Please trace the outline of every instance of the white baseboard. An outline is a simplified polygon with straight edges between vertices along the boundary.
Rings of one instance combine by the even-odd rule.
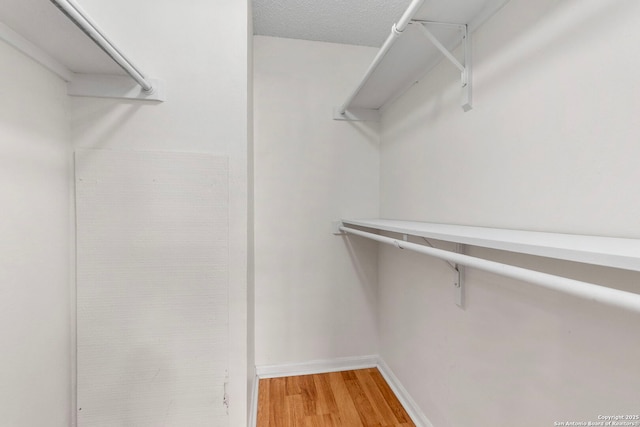
[[[318,360],[299,363],[256,366],[256,377],[254,382],[249,427],[255,427],[257,422],[258,388],[259,379],[301,375],[305,375],[377,367],[384,378],[414,423],[418,427],[434,427],[404,387],[385,362],[378,355],[351,357],[326,360]]]
[[[375,367],[378,365],[378,355],[371,355],[369,356],[350,357],[325,360],[316,360],[307,362],[277,365],[272,365],[256,366],[256,372],[259,378],[273,378],[277,377],[290,376],[314,374]]]
[[[259,378],[256,374],[254,376],[251,394],[252,394],[250,406],[249,411],[249,420],[248,427],[256,427],[257,423],[258,402],[259,390]]]
[[[433,425],[419,407],[404,387],[385,362],[380,358],[378,358],[378,369],[414,423],[418,427],[433,427]]]

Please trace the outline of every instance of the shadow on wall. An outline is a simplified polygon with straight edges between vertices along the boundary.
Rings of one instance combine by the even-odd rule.
[[[351,262],[361,284],[368,301],[373,307],[377,306],[378,283],[377,270],[378,247],[377,243],[366,239],[345,235],[339,237],[341,237],[347,248]],[[373,265],[367,265],[366,259],[372,259]],[[373,253],[373,257],[371,257],[370,253]]]
[[[106,103],[104,99],[96,99],[86,103],[82,109],[75,109],[71,122],[71,128],[73,133],[72,140],[78,140],[79,135],[87,134],[83,139],[91,142],[83,147],[89,149],[97,149],[106,148],[117,133],[122,131],[124,125],[128,122],[143,108],[153,108],[162,104],[154,101],[140,101],[110,100]],[[90,130],[91,134],[87,135]]]
[[[611,29],[615,29],[614,22],[623,18],[637,14],[631,9],[637,9],[637,2],[625,0],[612,0],[608,1],[596,0],[548,0],[532,2],[524,0],[510,0],[514,2],[527,3],[526,7],[522,6],[519,10],[526,11],[526,15],[518,16],[515,24],[510,27],[501,29],[499,36],[491,38],[490,51],[480,53],[481,59],[473,65],[481,66],[488,62],[486,76],[475,79],[474,84],[488,87],[501,84],[506,76],[514,74],[516,69],[529,67],[531,63],[538,63],[543,58],[569,51],[576,42],[587,45],[591,43],[590,39],[601,39]],[[478,41],[483,44],[486,34],[480,33]],[[487,24],[492,25],[490,20]]]
[[[340,124],[341,126],[348,125],[356,131],[367,141],[373,146],[378,147],[380,143],[379,123],[375,122],[359,121],[348,121],[336,120],[332,118],[332,119],[336,124]]]

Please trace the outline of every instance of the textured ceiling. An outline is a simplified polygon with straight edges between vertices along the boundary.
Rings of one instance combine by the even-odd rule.
[[[253,0],[254,34],[260,35],[370,46],[380,47],[390,32],[391,27],[408,7],[410,0]]]

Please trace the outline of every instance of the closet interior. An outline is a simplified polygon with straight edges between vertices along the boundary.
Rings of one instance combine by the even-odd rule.
[[[0,425],[9,427],[174,426],[284,426],[296,410],[309,425],[364,425],[375,418],[417,427],[491,426],[515,423],[536,426],[623,421],[638,426],[640,274],[640,203],[636,197],[640,102],[632,70],[637,69],[640,5],[634,1],[524,0],[397,0],[404,12],[389,18],[385,38],[376,46],[335,41],[341,16],[389,7],[381,2],[344,2],[328,15],[327,4],[224,0],[181,5],[166,1],[4,0],[0,6],[0,149],[0,202],[5,210],[0,222],[0,339],[5,350],[0,358]],[[293,18],[310,27],[323,23],[326,37],[284,36],[268,25],[290,26]],[[287,405],[257,409],[267,391]],[[361,409],[384,398],[383,409]],[[345,396],[346,411],[330,403]]]

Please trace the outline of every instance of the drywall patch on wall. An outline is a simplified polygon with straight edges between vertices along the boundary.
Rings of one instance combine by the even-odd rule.
[[[228,161],[226,157],[189,153],[97,150],[81,150],[76,153],[78,387],[78,423],[84,426],[116,424],[191,426],[228,425],[225,401],[228,361]]]
[[[151,8],[146,2],[83,0],[81,5],[90,15],[100,19],[100,26],[144,71],[165,81],[167,86],[167,101],[162,104],[91,98],[76,98],[71,101],[72,125],[72,141],[75,148],[183,151],[227,156],[229,160],[229,329],[229,424],[241,427],[247,423],[247,400],[248,330],[247,315],[248,163],[247,146],[249,126],[248,112],[251,100],[248,91],[248,57],[251,53],[248,41],[249,33],[248,22],[249,0],[198,1],[186,7],[176,7],[175,1],[163,0],[154,1]]]

